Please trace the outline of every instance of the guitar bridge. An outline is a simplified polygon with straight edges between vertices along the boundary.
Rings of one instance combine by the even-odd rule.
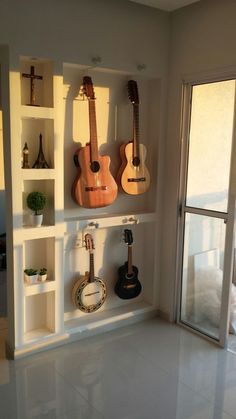
[[[140,177],[142,178],[128,178],[128,182],[145,182],[146,180],[146,178],[144,177]]]
[[[85,191],[92,191],[103,190],[107,190],[107,186],[97,186],[95,187],[85,187]]]

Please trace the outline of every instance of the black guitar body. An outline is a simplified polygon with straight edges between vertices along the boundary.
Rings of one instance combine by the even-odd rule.
[[[132,275],[128,275],[128,262],[125,263],[125,264],[121,266],[118,270],[118,280],[115,287],[115,293],[122,299],[131,299],[137,297],[140,293],[142,289],[141,283],[139,282],[138,277],[138,270],[136,266],[132,266],[132,271],[133,271]]]

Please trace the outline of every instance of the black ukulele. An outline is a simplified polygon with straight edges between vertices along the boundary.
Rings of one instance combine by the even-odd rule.
[[[118,269],[118,275],[119,277],[115,287],[115,293],[122,299],[131,299],[137,297],[140,293],[142,289],[141,284],[138,279],[138,271],[137,267],[132,265],[132,248],[133,240],[132,231],[129,229],[125,229],[124,232],[125,237],[124,240],[128,247],[128,261]]]

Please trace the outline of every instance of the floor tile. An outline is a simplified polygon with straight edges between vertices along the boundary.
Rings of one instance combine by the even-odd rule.
[[[236,356],[196,336],[177,326],[166,323],[158,319],[153,319],[84,340],[39,353],[11,363],[4,359],[0,360],[0,381],[0,419],[27,419],[31,418],[62,419],[229,419],[236,418]]]

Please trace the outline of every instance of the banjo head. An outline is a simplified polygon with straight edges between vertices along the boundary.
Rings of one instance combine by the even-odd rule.
[[[75,284],[72,291],[72,299],[75,306],[82,311],[87,313],[91,313],[99,309],[103,304],[106,298],[107,294],[106,286],[104,282],[99,278],[95,277],[93,282],[89,282],[89,278],[87,277],[82,280],[78,280]]]

